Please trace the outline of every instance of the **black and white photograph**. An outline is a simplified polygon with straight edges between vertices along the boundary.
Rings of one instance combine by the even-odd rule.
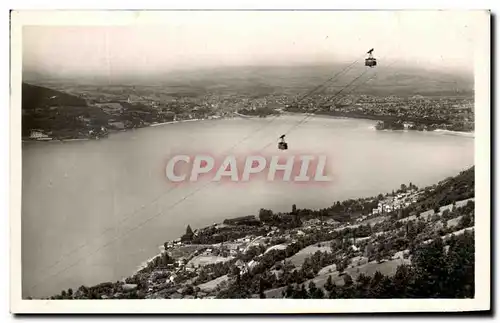
[[[486,10],[366,11],[305,10],[289,11],[22,11],[11,11],[11,296],[12,310],[65,312],[116,309],[122,302],[120,312],[147,310],[189,313],[218,302],[240,300],[239,309],[218,303],[218,312],[248,311],[256,313],[392,311],[461,311],[490,309],[490,12]]]

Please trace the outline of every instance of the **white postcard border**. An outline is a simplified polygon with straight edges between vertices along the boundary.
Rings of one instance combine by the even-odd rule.
[[[25,11],[11,13],[11,98],[10,121],[10,184],[11,284],[11,312],[16,313],[322,313],[345,312],[432,312],[453,311],[490,310],[490,226],[491,222],[490,193],[490,13],[486,11],[475,11],[470,13],[477,15],[476,36],[474,40],[475,56],[475,143],[476,209],[475,241],[476,245],[476,297],[472,299],[405,299],[308,300],[277,299],[225,300],[97,300],[21,300],[21,120],[21,113],[22,25],[120,25],[132,23],[157,23],[164,18],[162,12],[92,11],[79,12],[67,11]]]

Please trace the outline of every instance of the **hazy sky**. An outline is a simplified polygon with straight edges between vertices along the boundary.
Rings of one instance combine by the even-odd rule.
[[[382,12],[348,12],[323,12],[319,11],[299,12],[260,11],[256,12],[162,12],[150,19],[145,14],[135,21],[141,24],[116,26],[25,26],[23,30],[23,71],[36,71],[71,75],[80,73],[118,76],[122,73],[135,73],[146,74],[199,66],[316,63],[342,61],[354,61],[369,49],[374,48],[377,57],[386,61],[411,62],[416,65],[472,69],[476,14],[469,12]]]

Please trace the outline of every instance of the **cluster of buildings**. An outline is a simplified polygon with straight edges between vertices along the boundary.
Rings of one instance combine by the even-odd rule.
[[[419,195],[418,191],[414,190],[410,190],[404,193],[399,193],[393,196],[388,196],[383,200],[379,202],[377,207],[372,210],[371,214],[381,214],[390,212],[404,208],[409,206],[414,203],[416,203]]]
[[[366,95],[348,95],[334,102],[329,100],[330,95],[320,94],[312,96],[301,102],[299,108],[304,111],[313,111],[318,109],[318,104],[322,104],[322,106],[332,112],[341,113],[353,113],[372,116],[386,117],[389,116],[407,120],[418,119],[425,119],[473,123],[474,121],[474,98],[448,97],[426,97],[418,95],[410,97],[401,97],[392,95],[387,97]]]
[[[125,102],[132,105],[141,105],[144,109],[143,114],[147,114],[149,118],[143,117],[142,119],[147,120],[141,126],[169,121],[177,121],[195,119],[202,119],[225,118],[233,116],[233,113],[241,109],[248,109],[252,110],[264,108],[278,109],[282,108],[291,103],[295,99],[291,96],[273,94],[253,97],[247,94],[237,94],[233,93],[225,94],[218,94],[212,93],[196,96],[190,96],[136,95],[125,92],[115,93],[95,93],[92,91],[87,91],[80,94],[80,97],[85,98],[90,106],[97,107],[101,109],[107,114],[117,119],[122,119],[130,112],[120,103]],[[134,114],[139,111],[134,110]]]
[[[180,257],[176,257],[172,263],[154,269],[147,279],[148,292],[153,293],[157,290],[163,289],[169,286],[175,286],[179,285],[177,279],[187,273],[192,276],[197,276],[205,265],[229,261],[235,258],[240,254],[244,254],[253,247],[260,246],[267,249],[264,253],[274,249],[284,249],[287,245],[296,241],[300,237],[306,235],[306,232],[317,229],[334,228],[336,223],[328,223],[317,220],[311,220],[305,223],[305,227],[284,231],[276,227],[269,227],[267,234],[261,235],[249,234],[243,237],[226,242],[208,245],[196,245],[199,249]],[[234,264],[239,270],[241,275],[246,273],[259,263],[253,259],[246,261],[239,259]],[[189,244],[185,244],[179,239],[164,243],[165,250],[161,253],[172,253],[181,248],[190,246]],[[274,238],[278,236],[286,241],[276,245]],[[194,283],[189,279],[180,285],[184,286]],[[215,226],[228,226],[224,224],[218,224]]]
[[[33,140],[52,140],[51,136],[50,138],[49,135],[51,133],[46,133],[42,130],[38,129],[32,129],[30,133],[30,137],[29,138]]]

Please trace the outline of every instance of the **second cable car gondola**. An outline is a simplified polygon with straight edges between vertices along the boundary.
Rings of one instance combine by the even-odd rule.
[[[373,51],[374,49],[372,48],[366,53],[369,54],[368,58],[365,59],[365,66],[371,67],[371,68],[376,66],[377,64],[376,58],[373,57]]]
[[[281,150],[286,150],[288,149],[288,145],[285,141],[284,139],[285,135],[283,135],[278,139],[282,140],[278,143],[278,148]]]

